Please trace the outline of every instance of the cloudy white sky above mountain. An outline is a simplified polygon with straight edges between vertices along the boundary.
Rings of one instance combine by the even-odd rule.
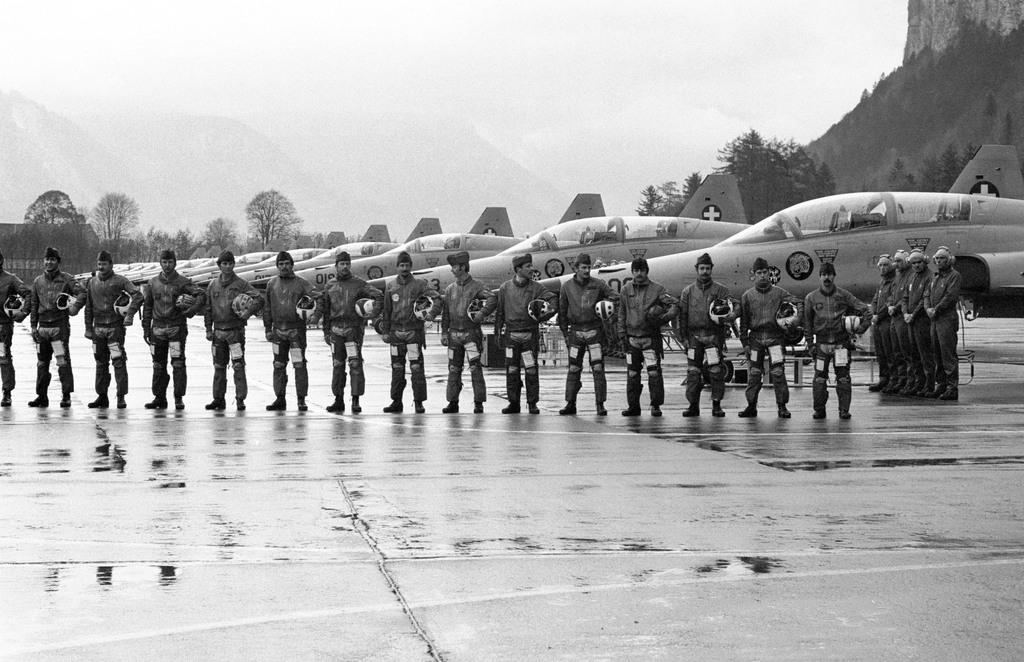
[[[0,90],[20,92],[58,112],[167,111],[228,116],[268,125],[309,113],[353,114],[386,118],[405,115],[452,116],[469,120],[487,140],[562,190],[603,192],[607,209],[623,214],[635,206],[642,186],[714,169],[718,148],[750,127],[770,136],[806,142],[818,136],[856,104],[862,91],[901,63],[907,20],[906,0],[649,1],[583,0],[313,2],[185,0],[162,4],[133,1],[46,2],[15,0],[6,2],[0,27]]]

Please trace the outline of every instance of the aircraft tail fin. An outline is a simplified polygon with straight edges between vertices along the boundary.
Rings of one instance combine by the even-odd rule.
[[[1016,147],[1012,145],[981,145],[949,190],[950,193],[985,195],[1018,199],[1024,199],[1024,178],[1021,173],[1021,166]]]
[[[469,234],[489,235],[493,235],[510,237],[514,236],[506,207],[487,207],[469,231]]]
[[[602,198],[600,194],[592,194],[578,193],[559,221],[561,223],[582,218],[586,218],[606,216]]]
[[[748,222],[738,185],[736,177],[730,173],[708,174],[684,206],[679,216],[705,220],[744,223]]]
[[[368,242],[375,242],[390,243],[391,241],[387,225],[383,224],[373,224],[368,227],[366,232],[359,241]]]
[[[428,236],[442,233],[441,225],[438,218],[431,218],[425,217],[420,219],[418,223],[406,240],[407,242],[420,237]]]

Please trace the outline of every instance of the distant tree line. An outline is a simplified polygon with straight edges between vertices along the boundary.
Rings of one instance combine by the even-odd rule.
[[[198,235],[187,229],[173,231],[152,227],[143,231],[139,229],[142,211],[137,202],[125,193],[115,192],[105,193],[93,208],[77,208],[65,192],[52,190],[42,194],[28,206],[24,217],[25,227],[4,237],[5,252],[23,257],[41,256],[46,245],[57,245],[69,254],[92,254],[101,247],[111,251],[117,262],[155,261],[159,252],[166,248],[173,248],[181,259],[186,259],[201,247],[214,251],[225,249],[246,252],[265,249],[270,245],[284,245],[298,235],[303,221],[288,198],[275,190],[263,191],[257,194],[244,209],[249,235],[241,236],[236,221],[221,217],[209,221]],[[87,225],[92,227],[94,234],[80,231]]]
[[[748,218],[755,222],[779,210],[805,200],[833,194],[835,190],[835,182],[827,163],[818,164],[802,146],[793,141],[784,142],[777,139],[766,140],[756,130],[752,129],[728,143],[719,151],[718,160],[722,164],[715,172],[732,174],[736,177],[741,196]],[[675,182],[670,181],[660,186],[649,186],[643,189],[637,213],[641,215],[678,215],[702,180],[700,173],[696,172],[688,176],[681,194],[676,188]]]

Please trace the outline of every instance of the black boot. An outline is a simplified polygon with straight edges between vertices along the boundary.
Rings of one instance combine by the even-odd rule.
[[[116,398],[116,409],[125,409],[127,406],[125,396],[119,394]]]
[[[326,407],[326,411],[333,413],[343,413],[345,410],[345,404],[343,398],[336,398],[332,404]]]
[[[425,408],[422,401],[414,401],[414,407],[415,413],[420,414],[425,413]]]
[[[480,414],[484,413],[484,406],[482,401],[476,401],[474,404],[474,414]]]
[[[162,397],[155,397],[152,401],[145,404],[144,407],[146,409],[166,409],[168,405],[166,398]]]
[[[721,400],[713,400],[712,405],[712,415],[715,417],[725,417],[725,412],[721,409]]]
[[[277,397],[272,403],[266,406],[266,411],[284,411],[287,407],[284,397]]]
[[[59,406],[66,409],[71,407],[71,397],[70,393],[64,393],[60,401]]]
[[[442,409],[442,413],[446,414],[459,413],[459,402],[456,400],[452,400]]]
[[[28,402],[28,406],[31,407],[45,408],[49,406],[48,397],[44,395],[38,395],[36,398]]]
[[[687,409],[682,412],[682,417],[696,417],[700,416],[700,412],[698,404],[690,404]]]
[[[559,410],[558,414],[564,416],[571,415],[576,415],[577,411],[576,402],[566,402],[566,406]]]
[[[757,418],[757,411],[756,406],[747,404],[749,405],[746,408],[738,413],[738,417],[745,418]]]
[[[11,407],[11,390],[4,390],[3,393],[2,398],[0,398],[0,406],[5,407]]]
[[[521,411],[519,403],[512,403],[510,402],[508,406],[504,407],[501,411],[502,414],[519,414]]]
[[[298,411],[303,412],[308,411],[308,406],[305,401],[305,398],[297,398],[297,407]]]
[[[361,413],[362,409],[359,402],[359,396],[352,396],[352,400],[351,405],[352,413],[355,414]]]
[[[91,409],[97,409],[95,408],[105,409],[109,407],[109,400],[107,395],[99,395],[93,402],[88,403],[87,407]]]
[[[175,410],[184,410],[185,406],[182,396],[174,396]]]
[[[398,400],[393,400],[390,405],[383,408],[383,413],[399,413],[403,412],[404,407],[402,402]]]
[[[211,402],[204,406],[206,410],[217,411],[222,411],[226,409],[226,402],[224,398],[214,398]]]

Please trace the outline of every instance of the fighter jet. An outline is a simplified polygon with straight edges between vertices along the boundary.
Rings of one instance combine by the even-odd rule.
[[[710,246],[750,226],[743,222],[726,222],[683,217],[617,216],[576,217],[573,208],[605,211],[599,196],[580,194],[559,222],[494,256],[470,261],[470,272],[475,279],[494,289],[512,276],[512,256],[528,253],[532,254],[535,277],[556,288],[560,286],[558,277],[571,272],[577,256],[582,252],[588,253],[596,265],[627,263],[637,257],[651,257],[674,254],[690,249]],[[746,220],[737,187],[728,185],[728,180],[736,181],[730,176],[708,176],[690,199],[700,201],[703,207],[711,206],[715,216],[721,217],[726,210],[739,220]],[[442,289],[455,279],[446,264],[413,271],[414,275],[427,280],[437,289]],[[385,287],[390,278],[373,281],[376,287]]]
[[[374,253],[368,257],[349,250],[352,260],[352,273],[368,280],[378,279],[396,272],[397,258],[401,252],[408,252],[413,259],[414,265],[432,266],[446,263],[447,256],[462,251],[468,251],[472,258],[489,256],[521,241],[513,236],[507,210],[502,207],[487,207],[467,233],[449,233],[423,234],[424,223],[438,220],[423,218],[405,243],[394,247],[383,253]],[[310,280],[319,290],[336,277],[333,259],[317,266],[296,270],[296,274]],[[438,222],[436,228],[441,229]]]
[[[816,276],[822,263],[831,262],[837,267],[837,284],[865,300],[871,298],[880,280],[876,266],[879,255],[918,248],[927,253],[946,245],[956,258],[954,266],[962,275],[962,303],[969,318],[982,314],[994,316],[1024,315],[1024,200],[996,197],[993,190],[1013,191],[1013,182],[1021,179],[1019,165],[1014,153],[1012,163],[1003,161],[996,172],[991,165],[983,178],[991,183],[990,195],[922,192],[868,192],[840,194],[803,202],[776,213],[712,247],[649,260],[651,277],[675,293],[694,280],[696,259],[706,251],[715,263],[714,277],[737,296],[752,285],[751,265],[756,257],[764,257],[772,267],[772,280],[793,294],[802,296],[819,286]],[[593,270],[594,275],[607,281],[616,291],[632,278],[628,263]],[[971,164],[964,170],[977,172]]]

